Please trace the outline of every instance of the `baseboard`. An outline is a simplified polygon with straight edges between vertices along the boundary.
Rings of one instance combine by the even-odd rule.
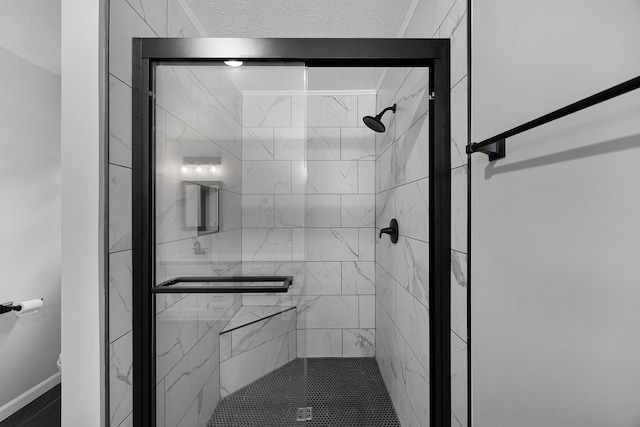
[[[39,397],[57,385],[61,382],[61,376],[59,372],[56,372],[55,374],[33,387],[1,407],[0,408],[0,421],[2,421],[9,417]]]

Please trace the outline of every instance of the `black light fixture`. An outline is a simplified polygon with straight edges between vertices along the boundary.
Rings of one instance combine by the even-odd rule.
[[[387,112],[385,111],[391,110],[395,115],[396,109],[396,104],[393,104],[393,106],[383,109],[379,114],[374,117],[368,116],[363,117],[363,121],[367,127],[376,132],[381,133],[385,132],[386,128],[385,126],[381,121],[382,116]]]

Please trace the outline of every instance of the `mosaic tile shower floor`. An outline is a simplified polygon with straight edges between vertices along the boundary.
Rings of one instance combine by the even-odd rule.
[[[296,359],[253,383],[221,400],[208,424],[209,427],[364,427],[401,427],[376,362],[374,358],[310,358],[308,359]],[[312,421],[296,421],[298,407],[312,407]]]

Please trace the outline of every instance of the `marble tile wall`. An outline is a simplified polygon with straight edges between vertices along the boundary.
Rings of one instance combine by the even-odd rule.
[[[218,69],[181,67],[159,69],[157,105],[157,223],[157,283],[178,275],[204,275],[239,274],[241,255],[241,122],[241,97],[226,73]],[[129,425],[132,421],[131,288],[132,276],[131,245],[131,37],[196,37],[201,36],[177,0],[114,0],[110,2],[109,55],[109,341],[110,345],[109,408],[111,426]],[[158,425],[205,425],[219,397],[219,362],[211,358],[211,352],[217,344],[217,329],[241,303],[239,296],[230,300],[206,301],[202,298],[173,296],[157,300],[158,321],[166,335],[159,335],[158,380]],[[220,233],[206,236],[198,236],[182,228],[181,206],[184,202],[180,181],[179,168],[182,156],[220,156],[221,166],[217,180],[222,181]],[[197,377],[204,381],[191,384],[179,378],[196,366],[201,367]],[[167,398],[172,404],[165,404],[165,397],[177,392],[182,399]],[[194,254],[196,241],[205,254]]]
[[[243,295],[243,304],[262,304],[296,305],[298,309],[297,334],[298,357],[370,357],[374,355],[375,339],[375,135],[361,123],[361,116],[375,114],[375,94],[311,94],[306,98],[306,110],[298,95],[286,96],[250,94],[243,97],[242,166],[242,269],[244,274],[290,274],[296,276],[290,295]]]

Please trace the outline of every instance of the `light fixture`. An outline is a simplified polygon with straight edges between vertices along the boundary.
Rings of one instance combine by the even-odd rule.
[[[196,172],[198,173],[202,173],[202,169],[200,165],[197,165],[196,168]]]
[[[196,156],[191,157],[183,157],[179,170],[182,178],[186,180],[200,180],[205,179],[204,176],[215,176],[219,174],[218,166],[220,165],[220,157]]]
[[[212,174],[216,173],[216,167],[212,165],[210,169],[210,173]]]
[[[181,170],[182,173],[187,173],[188,171],[188,167],[186,165],[182,165]]]
[[[235,60],[228,60],[223,62],[225,63],[225,64],[231,67],[237,68],[243,65],[243,61]]]

